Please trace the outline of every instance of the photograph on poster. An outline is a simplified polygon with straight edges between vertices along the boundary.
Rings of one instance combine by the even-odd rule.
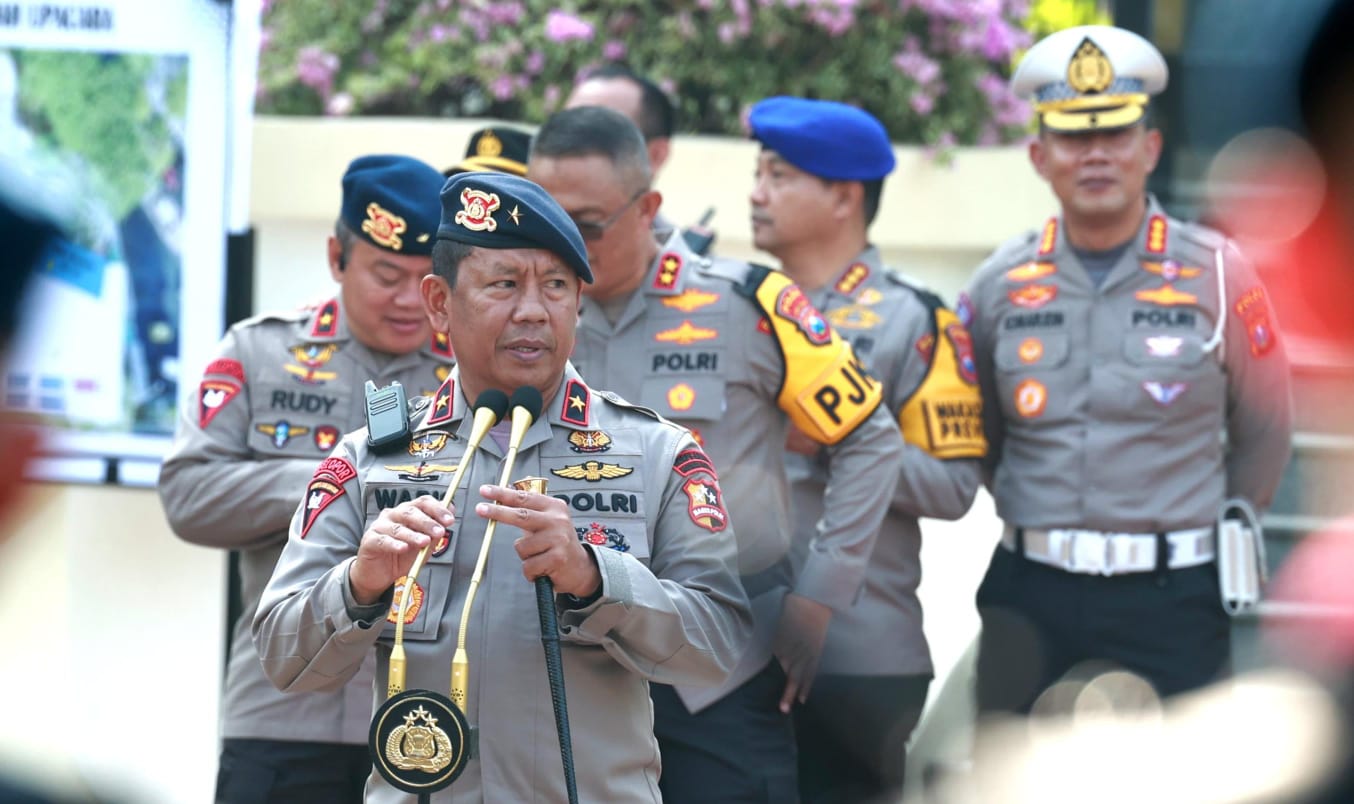
[[[29,312],[0,376],[0,406],[34,417],[45,429],[42,457],[28,471],[37,480],[154,485],[160,460],[172,440],[177,408],[184,396],[183,371],[195,375],[221,333],[223,317],[227,173],[232,139],[229,43],[230,7],[213,0],[188,0],[167,4],[120,0],[78,6],[0,1],[0,164],[61,222],[65,237],[48,250],[26,300]]]
[[[169,435],[173,430],[180,321],[179,291],[183,264],[181,239],[187,74],[187,57],[114,53],[13,49],[0,52],[0,157],[23,163],[41,186],[72,189],[71,219],[65,221],[68,237],[50,248],[29,298],[42,325],[25,331],[4,380],[4,405],[34,414],[50,425],[82,431]]]

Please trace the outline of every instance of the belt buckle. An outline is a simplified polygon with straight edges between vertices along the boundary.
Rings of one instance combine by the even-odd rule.
[[[1069,568],[1073,571],[1085,574],[1094,574],[1107,575],[1112,573],[1112,544],[1099,532],[1078,529],[1069,531],[1070,546],[1069,553],[1072,559]],[[1093,539],[1101,542],[1099,549],[1093,544]]]

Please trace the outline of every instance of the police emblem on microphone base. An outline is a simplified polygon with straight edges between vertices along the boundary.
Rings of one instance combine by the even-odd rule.
[[[432,793],[446,788],[458,778],[467,764],[470,729],[463,713],[445,696],[426,690],[408,690],[385,701],[373,718],[368,745],[374,767],[386,781],[399,790],[414,794]]]

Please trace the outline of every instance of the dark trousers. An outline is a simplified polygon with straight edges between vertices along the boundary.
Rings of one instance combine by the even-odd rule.
[[[902,799],[907,743],[922,714],[930,681],[930,676],[854,676],[821,674],[815,679],[808,702],[795,710],[800,792],[805,804],[896,802]]]
[[[367,745],[319,743],[249,739],[225,739],[223,744],[217,781],[216,804],[361,804],[366,781],[371,771]]]
[[[1196,567],[1108,576],[1071,573],[1030,561],[998,545],[976,598],[982,623],[977,670],[977,701],[979,713],[1028,713],[1038,696],[1069,672],[1093,673],[1115,668],[1131,671],[1150,683],[1159,696],[1169,696],[1202,687],[1228,674],[1230,655],[1230,619],[1221,608],[1216,566],[1211,563]]]
[[[797,801],[794,727],[789,716],[782,714],[777,706],[787,678],[774,658],[764,669],[719,701],[695,715],[689,713],[673,689],[665,685],[651,684],[656,736],[660,746],[662,762],[660,788],[665,804],[793,804]]]

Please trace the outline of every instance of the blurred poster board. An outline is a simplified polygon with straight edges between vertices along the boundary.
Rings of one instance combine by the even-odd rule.
[[[79,4],[0,1],[0,159],[59,201],[69,238],[50,249],[31,288],[29,325],[19,336],[3,379],[1,405],[37,416],[48,429],[45,454],[32,471],[38,480],[153,484],[172,436],[184,367],[193,374],[222,332],[228,167],[232,135],[230,60],[231,5],[213,0],[177,0],[167,3],[121,0]]]

